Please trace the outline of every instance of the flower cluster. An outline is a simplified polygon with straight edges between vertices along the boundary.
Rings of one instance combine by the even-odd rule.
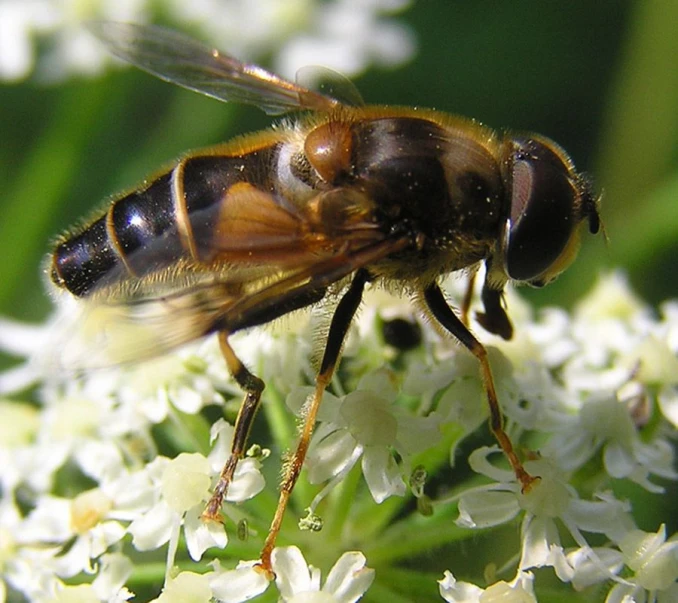
[[[82,26],[88,20],[107,20],[148,24],[158,15],[181,29],[190,29],[200,33],[205,41],[243,59],[251,59],[276,51],[275,70],[287,77],[294,77],[296,70],[305,65],[322,65],[353,76],[371,65],[397,65],[411,57],[415,48],[414,38],[410,30],[389,16],[410,4],[408,0],[375,0],[356,2],[349,0],[332,0],[325,2],[310,0],[205,0],[201,2],[134,0],[4,0],[0,4],[0,80],[18,81],[34,73],[40,81],[58,81],[72,75],[97,73],[111,61],[105,50]]]
[[[607,602],[670,601],[678,599],[678,541],[668,537],[660,515],[652,533],[638,529],[638,508],[617,492],[643,492],[659,502],[666,483],[677,478],[672,447],[678,416],[678,304],[664,304],[660,320],[634,296],[620,275],[605,276],[571,313],[551,307],[536,314],[512,292],[508,301],[516,327],[515,341],[505,342],[472,325],[487,345],[508,432],[526,454],[525,468],[540,479],[525,493],[491,439],[468,448],[488,417],[482,383],[473,356],[426,325],[408,323],[423,332],[420,345],[384,344],[384,323],[406,312],[402,303],[379,294],[370,298],[349,336],[340,370],[321,407],[318,424],[288,516],[307,514],[298,527],[284,522],[280,539],[298,546],[275,548],[272,560],[278,594],[283,601],[357,601],[374,581],[380,596],[398,595],[421,601],[436,600],[434,582],[422,587],[433,568],[440,570],[439,595],[449,602],[538,601],[541,578],[549,571],[566,589],[607,594]],[[125,601],[135,594],[163,601],[245,601],[271,590],[270,575],[261,574],[255,562],[276,502],[274,482],[264,476],[278,469],[263,450],[282,451],[294,445],[294,415],[302,406],[312,382],[313,319],[327,320],[323,310],[308,323],[288,321],[281,329],[255,330],[233,338],[233,344],[251,368],[267,381],[263,405],[271,440],[256,430],[257,447],[239,464],[224,507],[226,526],[201,521],[200,515],[229,450],[233,428],[213,411],[233,417],[241,395],[226,373],[213,338],[152,362],[89,373],[54,383],[30,362],[0,376],[0,388],[24,387],[29,380],[40,380],[32,402],[15,394],[0,405],[0,601],[19,593],[33,601],[69,600],[81,596],[93,601]],[[48,335],[39,329],[6,322],[0,325],[0,345],[21,337],[23,350],[42,345]],[[456,579],[455,574],[472,575],[479,561],[485,586]],[[499,547],[493,537],[513,525]],[[476,546],[471,562],[461,552]],[[432,549],[441,551],[436,564],[429,557]],[[319,567],[329,571],[323,584]]]

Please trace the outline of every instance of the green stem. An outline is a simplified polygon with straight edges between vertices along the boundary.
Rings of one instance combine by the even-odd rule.
[[[324,525],[323,532],[329,542],[338,542],[341,538],[345,526],[348,518],[352,510],[352,504],[356,497],[356,493],[362,477],[362,473],[359,462],[357,463],[345,477],[329,498],[330,503],[324,514]]]

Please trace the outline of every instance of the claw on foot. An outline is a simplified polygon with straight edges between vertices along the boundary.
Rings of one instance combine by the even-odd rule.
[[[276,575],[273,571],[270,566],[270,558],[266,563],[262,560],[254,566],[254,570],[258,573],[262,575],[270,582],[275,580]]]
[[[526,494],[530,492],[535,485],[541,481],[541,476],[530,476],[527,472],[523,472],[521,475],[517,476],[519,481],[521,485],[521,493]]]

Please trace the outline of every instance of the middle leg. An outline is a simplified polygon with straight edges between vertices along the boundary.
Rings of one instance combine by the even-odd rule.
[[[370,278],[366,270],[359,270],[348,289],[341,299],[333,316],[324,352],[313,395],[304,407],[304,420],[296,450],[286,465],[277,508],[261,553],[260,565],[266,572],[271,572],[271,557],[291,493],[298,478],[309,446],[323,394],[332,379],[340,354],[346,334],[361,301],[365,285]]]

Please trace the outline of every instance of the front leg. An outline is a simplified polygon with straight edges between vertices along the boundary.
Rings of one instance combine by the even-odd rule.
[[[503,287],[497,288],[491,287],[486,276],[481,295],[481,299],[485,309],[484,313],[477,313],[476,318],[484,329],[489,332],[498,335],[506,340],[511,340],[513,333],[513,327],[504,307],[503,301]]]
[[[489,422],[491,430],[505,454],[524,492],[528,491],[533,482],[538,478],[533,477],[527,473],[517,455],[510,439],[503,426],[503,417],[497,397],[486,349],[474,336],[456,315],[447,303],[438,285],[434,283],[424,290],[424,299],[430,311],[435,318],[446,330],[460,341],[480,362],[481,373],[487,396],[490,412]]]

